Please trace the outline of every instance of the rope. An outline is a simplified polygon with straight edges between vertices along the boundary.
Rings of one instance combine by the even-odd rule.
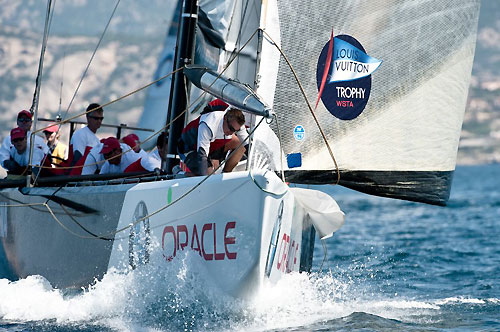
[[[259,28],[271,41],[272,43],[280,53],[283,57],[292,72],[302,94],[313,118],[321,134],[326,146],[333,161],[336,169],[337,175],[337,180],[335,185],[340,182],[340,172],[337,163],[322,127],[321,127],[312,107],[309,101],[302,84],[297,74],[287,56],[272,38],[265,30]]]

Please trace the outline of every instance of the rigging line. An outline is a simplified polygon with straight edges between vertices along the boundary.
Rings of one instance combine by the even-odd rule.
[[[46,203],[31,203],[13,204],[1,204],[0,202],[0,206],[5,207],[25,207],[36,206],[43,205]]]
[[[283,57],[292,72],[302,94],[304,98],[312,116],[321,134],[326,146],[333,161],[335,165],[337,176],[337,180],[335,184],[336,186],[340,181],[340,171],[332,150],[324,132],[314,112],[310,103],[300,80],[297,74],[288,58],[281,48],[280,48],[269,34],[264,30],[259,28],[271,41]]]
[[[121,0],[117,0],[116,4],[108,21],[102,33],[98,42],[88,63],[84,71],[76,89],[70,102],[65,112],[64,116],[65,118],[75,98],[84,79],[90,66],[97,51],[100,45],[109,26],[112,19]]]
[[[247,0],[245,6],[245,8],[240,17],[240,28],[238,32],[238,36],[235,42],[235,44],[234,48],[229,55],[229,59],[231,59],[234,55],[238,48],[239,43],[240,43],[242,32],[241,26],[243,25],[245,17],[246,17],[246,12],[248,8],[249,0]],[[239,51],[238,54],[240,53]]]
[[[0,196],[10,201],[11,201],[19,203],[20,204],[14,204],[4,205],[2,206],[13,207],[31,207],[41,205],[43,205],[43,203],[23,203],[19,200],[8,196],[6,194],[0,193]],[[38,210],[40,209],[32,208],[36,211],[42,212],[45,210]],[[3,203],[1,202],[0,202],[1,205]]]
[[[57,223],[65,230],[69,233],[77,237],[87,239],[96,239],[96,237],[85,237],[80,235],[76,233],[71,230],[66,226],[58,219],[53,211],[47,203],[43,203],[43,204],[47,209]],[[97,238],[99,238],[98,236]]]
[[[58,114],[56,117],[56,121],[59,120],[60,122],[61,118],[62,100],[62,92],[63,88],[64,72],[65,62],[66,48],[64,47],[63,57],[62,70],[61,74],[60,91],[59,101],[58,110]],[[60,127],[59,127],[56,134],[58,134]]]

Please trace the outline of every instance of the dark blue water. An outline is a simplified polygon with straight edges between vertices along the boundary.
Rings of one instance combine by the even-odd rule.
[[[333,190],[336,199],[346,215],[346,224],[326,244],[327,254],[323,264],[324,251],[320,241],[316,244],[313,275],[290,275],[251,302],[236,301],[214,291],[200,290],[197,276],[203,271],[188,271],[189,257],[179,262],[174,276],[162,271],[124,275],[110,274],[93,288],[83,292],[62,292],[53,289],[41,278],[32,277],[14,283],[0,278],[0,331],[299,331],[500,331],[500,165],[458,167],[450,201],[446,208],[367,196],[340,187]]]

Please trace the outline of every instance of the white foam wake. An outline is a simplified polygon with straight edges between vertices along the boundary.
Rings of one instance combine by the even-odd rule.
[[[168,271],[163,263],[154,259],[148,267],[125,274],[112,271],[89,289],[76,293],[54,289],[45,279],[39,276],[34,276],[15,282],[0,279],[0,321],[18,322],[48,321],[57,325],[87,324],[107,327],[121,331],[206,330],[246,330],[259,331],[293,328],[346,317],[358,311],[388,319],[393,319],[404,322],[423,322],[439,315],[444,306],[465,304],[469,305],[500,304],[499,299],[478,299],[458,296],[442,299],[416,300],[397,295],[373,294],[355,281],[338,277],[330,273],[308,275],[304,274],[291,274],[286,276],[275,285],[264,285],[260,292],[251,300],[235,300],[217,292],[217,288],[204,278],[203,268],[195,263],[194,257],[188,253],[183,258],[169,263]]]

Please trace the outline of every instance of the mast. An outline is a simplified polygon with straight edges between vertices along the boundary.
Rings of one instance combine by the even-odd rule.
[[[52,4],[52,0],[47,0],[47,8],[43,35],[41,51],[37,76],[36,79],[35,90],[32,104],[30,110],[33,116],[34,120],[32,132],[36,131],[38,119],[38,106],[40,94],[40,89],[43,69],[44,57],[48,39],[51,12]],[[29,152],[28,165],[31,165],[33,154],[34,143],[35,139],[34,134],[31,134],[30,141],[30,148]],[[28,171],[26,178],[26,186],[29,187],[31,186],[31,171]]]
[[[179,116],[178,119],[165,129],[166,135],[168,132],[168,145],[166,162],[162,162],[162,170],[171,175],[172,169],[178,162],[176,158],[177,152],[177,142],[184,126],[185,118],[185,114],[178,116],[187,108],[187,87],[185,83],[186,79],[183,71],[179,71],[173,74],[172,79],[167,118],[167,124]],[[198,0],[183,0],[183,4],[180,13],[179,28],[177,36],[177,44],[175,52],[174,64],[173,69],[174,71],[185,66],[193,62],[196,30],[198,15]]]

